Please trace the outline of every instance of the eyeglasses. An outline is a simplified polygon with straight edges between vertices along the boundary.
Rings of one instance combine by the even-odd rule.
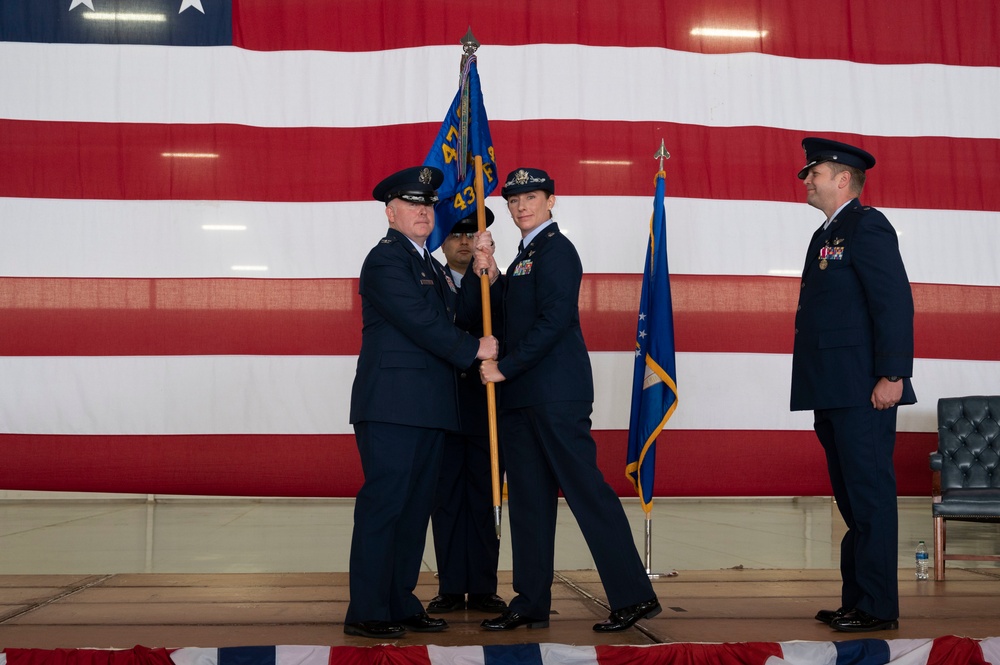
[[[464,233],[451,233],[450,236],[455,239],[461,239],[463,238],[471,240],[475,237],[475,232],[466,232]]]

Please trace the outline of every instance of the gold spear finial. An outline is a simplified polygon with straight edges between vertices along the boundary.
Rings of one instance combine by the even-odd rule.
[[[654,159],[659,159],[659,170],[662,171],[663,169],[663,161],[670,158],[670,154],[666,151],[665,147],[665,143],[663,139],[661,139],[661,145],[659,149],[654,156]]]

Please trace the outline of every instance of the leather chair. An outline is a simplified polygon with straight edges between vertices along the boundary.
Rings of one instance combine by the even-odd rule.
[[[932,511],[934,526],[934,580],[943,580],[945,576],[945,561],[952,560],[1000,561],[1000,553],[991,555],[957,554],[946,554],[946,520],[1000,523],[1000,409],[1000,396],[968,396],[938,399],[938,450],[930,455],[930,466],[933,472]]]

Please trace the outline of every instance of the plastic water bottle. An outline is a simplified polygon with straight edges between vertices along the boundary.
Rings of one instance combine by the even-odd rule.
[[[916,566],[915,575],[917,580],[925,580],[929,579],[928,566],[928,554],[925,542],[921,540],[919,542],[915,552],[915,560]]]

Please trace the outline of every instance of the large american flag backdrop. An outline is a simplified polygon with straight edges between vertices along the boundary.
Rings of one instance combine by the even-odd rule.
[[[1000,6],[993,0],[848,0],[820,5],[793,0],[509,0],[505,2],[438,0],[3,0],[0,9],[0,489],[352,497],[362,480],[347,409],[362,328],[356,279],[364,256],[385,232],[385,217],[369,191],[384,175],[423,160],[457,88],[462,37],[470,26],[481,43],[478,66],[500,174],[520,166],[545,167],[558,183],[555,217],[579,248],[586,272],[579,305],[598,385],[593,422],[604,473],[623,497],[633,495],[624,471],[635,326],[658,146],[667,142],[667,215],[680,404],[658,444],[656,495],[828,495],[825,466],[807,414],[787,410],[794,313],[805,246],[823,216],[803,203],[801,138],[818,134],[862,145],[877,156],[863,200],[884,210],[898,231],[916,302],[916,406],[901,409],[896,459],[900,494],[926,495],[931,487],[926,455],[935,446],[938,397],[1000,392]],[[515,256],[517,238],[500,197],[489,196],[501,265]]]

